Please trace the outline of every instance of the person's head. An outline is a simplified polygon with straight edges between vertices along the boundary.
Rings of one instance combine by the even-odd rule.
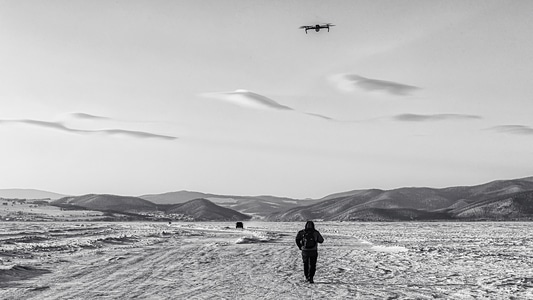
[[[305,229],[308,230],[313,230],[315,229],[314,222],[312,221],[307,221],[305,225]]]

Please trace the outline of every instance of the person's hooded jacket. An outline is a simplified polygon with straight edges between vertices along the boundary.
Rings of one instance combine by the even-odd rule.
[[[315,229],[314,224],[312,221],[307,221],[305,225],[305,229],[299,231],[296,237],[296,243],[299,249],[303,251],[317,251],[317,247],[318,243],[323,243],[324,240],[321,234]],[[302,240],[304,236],[305,231],[309,231],[313,232],[313,233],[316,243],[315,247],[309,249],[303,248],[303,242]]]

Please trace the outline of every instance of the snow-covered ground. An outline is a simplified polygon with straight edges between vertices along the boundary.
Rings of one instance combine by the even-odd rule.
[[[0,299],[292,299],[438,299],[533,299],[533,223],[373,223],[317,222],[316,226],[326,240],[319,248],[319,256],[315,284],[309,284],[304,281],[300,254],[294,243],[294,235],[304,224],[298,223],[244,222],[245,230],[234,229],[235,223],[72,223],[50,222],[43,223],[3,222],[0,226]]]

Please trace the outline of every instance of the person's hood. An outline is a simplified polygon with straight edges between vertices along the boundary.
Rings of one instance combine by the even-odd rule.
[[[305,225],[305,230],[313,230],[315,229],[314,222],[310,221],[307,221]]]

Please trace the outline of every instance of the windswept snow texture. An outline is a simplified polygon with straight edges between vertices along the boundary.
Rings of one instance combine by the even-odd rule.
[[[300,253],[294,243],[294,235],[304,223],[245,222],[245,229],[234,229],[234,222],[176,223],[29,223],[0,223],[0,299],[308,299],[533,299],[533,228],[530,223],[521,222],[437,223],[377,223],[315,222],[326,241],[319,248],[318,268],[314,285],[304,282]]]

